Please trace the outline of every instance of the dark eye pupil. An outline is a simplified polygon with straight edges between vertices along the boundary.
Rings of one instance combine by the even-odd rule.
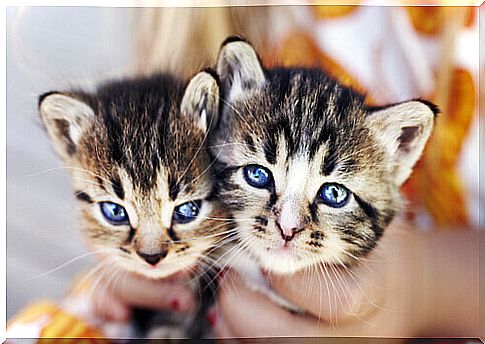
[[[186,216],[195,216],[197,212],[197,209],[194,204],[190,203],[192,204],[186,205],[184,205],[180,210],[181,213]]]
[[[326,204],[333,207],[340,207],[344,206],[347,202],[349,197],[349,192],[344,186],[336,184],[324,184],[321,189],[321,191],[319,194],[319,198]]]
[[[257,165],[247,165],[243,170],[246,181],[252,186],[258,188],[265,188],[271,183],[272,179],[270,172],[265,168],[261,166]]]
[[[128,221],[128,217],[125,209],[121,206],[117,204],[109,202],[101,202],[100,205],[103,216],[110,222],[113,224],[117,225],[124,224]]]
[[[175,208],[175,211],[173,217],[175,223],[186,223],[190,222],[196,218],[198,216],[200,209],[201,202],[200,201],[197,201],[193,202],[188,202],[181,205]]]
[[[333,187],[330,187],[330,191],[333,199],[337,200],[339,196],[339,191],[335,186],[331,186]]]
[[[124,217],[124,209],[121,207],[115,204],[111,205],[110,209],[113,216],[113,217],[120,218]]]
[[[119,215],[123,213],[122,212],[120,208],[118,207],[114,207],[113,210],[114,215],[117,216],[121,216]]]
[[[258,180],[264,177],[263,174],[262,170],[258,169],[257,169],[252,172],[253,178]]]

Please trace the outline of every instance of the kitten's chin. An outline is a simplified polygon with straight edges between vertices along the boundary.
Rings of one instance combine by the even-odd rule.
[[[152,279],[160,279],[171,278],[175,278],[182,274],[185,269],[171,269],[167,271],[162,269],[159,270],[155,268],[153,270],[149,270],[145,269],[141,271],[140,270],[134,271],[136,273],[145,277]]]
[[[341,264],[346,261],[345,256],[338,253],[343,250],[337,247],[334,250],[328,249],[317,254],[307,252],[295,242],[291,242],[285,243],[279,240],[270,240],[263,242],[254,242],[251,246],[251,255],[255,257],[262,269],[275,274],[286,275],[290,275],[302,270],[311,269],[318,265],[323,263],[336,264]]]
[[[292,274],[305,268],[312,265],[312,262],[307,258],[301,256],[298,252],[297,247],[286,247],[282,244],[281,246],[271,247],[252,247],[254,256],[256,257],[261,267],[269,272],[279,274]]]
[[[263,269],[267,271],[275,274],[286,275],[293,274],[309,266],[309,262],[302,260],[295,261],[291,257],[277,254],[273,255],[266,254],[266,257],[262,256],[258,257],[259,263]]]
[[[183,271],[178,270],[173,272],[157,271],[152,272],[142,271],[136,271],[136,273],[140,275],[154,280],[165,279],[169,278],[171,279],[175,279],[179,277],[183,274]]]

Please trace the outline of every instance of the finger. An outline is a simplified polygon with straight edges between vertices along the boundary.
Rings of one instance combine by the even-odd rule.
[[[212,328],[212,335],[216,338],[231,338],[235,336],[230,332],[230,331],[226,324],[225,324],[219,311],[217,306],[213,306],[208,312],[207,316]]]
[[[120,278],[115,289],[117,294],[129,305],[140,307],[160,309],[169,309],[181,312],[191,312],[195,307],[195,301],[193,293],[186,282],[179,281],[152,280],[136,275],[128,275]]]
[[[110,293],[104,288],[99,288],[92,292],[92,298],[93,310],[96,317],[107,321],[124,322],[128,321],[130,316],[130,311],[129,306],[122,302],[119,298],[115,297],[112,293]]]
[[[383,312],[375,312],[364,318],[360,318],[344,323],[338,320],[333,324],[309,315],[296,315],[287,311],[268,299],[265,295],[247,288],[244,282],[236,275],[229,272],[223,282],[218,301],[218,306],[222,321],[227,328],[227,333],[236,337],[279,336],[303,337],[310,336],[322,336],[326,337],[337,336],[357,336],[361,337],[391,334],[405,335],[409,336],[410,332],[399,331],[394,328],[386,329],[383,325],[388,323],[388,315]]]
[[[320,265],[304,271],[296,273],[290,276],[269,274],[269,278],[273,289],[282,296],[311,314],[325,321],[346,321],[357,317],[362,318],[367,312],[371,312],[379,301],[379,294],[377,286],[381,285],[377,279],[379,275],[379,269],[361,266],[352,268],[327,265]]]
[[[221,316],[221,335],[228,335],[238,337],[279,336],[313,336],[320,335],[321,330],[317,320],[313,318],[293,315],[273,303],[260,293],[250,290],[246,288],[243,281],[235,274],[231,273],[227,273],[219,293],[218,305]]]
[[[235,335],[231,333],[228,326],[226,325],[222,319],[221,319],[217,325],[213,328],[213,333],[216,339],[217,338],[233,338],[236,336]]]

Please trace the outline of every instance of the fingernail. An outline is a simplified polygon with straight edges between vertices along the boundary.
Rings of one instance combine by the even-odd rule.
[[[176,298],[174,299],[170,302],[170,306],[172,310],[176,311],[180,311],[181,307],[179,299]]]
[[[221,282],[223,279],[226,272],[224,271],[226,270],[220,270],[217,275],[217,278],[218,282]]]
[[[212,327],[215,327],[218,321],[218,317],[219,318],[217,313],[216,310],[212,310],[208,312],[207,317],[207,318],[209,322]]]

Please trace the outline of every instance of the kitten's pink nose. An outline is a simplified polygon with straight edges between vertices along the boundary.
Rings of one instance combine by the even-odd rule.
[[[276,221],[276,224],[280,231],[280,233],[282,237],[286,242],[290,241],[294,238],[296,234],[302,231],[304,229],[300,226],[285,226]]]
[[[292,205],[287,203],[288,204],[284,204],[279,215],[276,220],[276,224],[279,230],[282,237],[286,242],[290,241],[294,238],[296,234],[302,231],[304,226],[303,222],[298,214],[297,210]]]

